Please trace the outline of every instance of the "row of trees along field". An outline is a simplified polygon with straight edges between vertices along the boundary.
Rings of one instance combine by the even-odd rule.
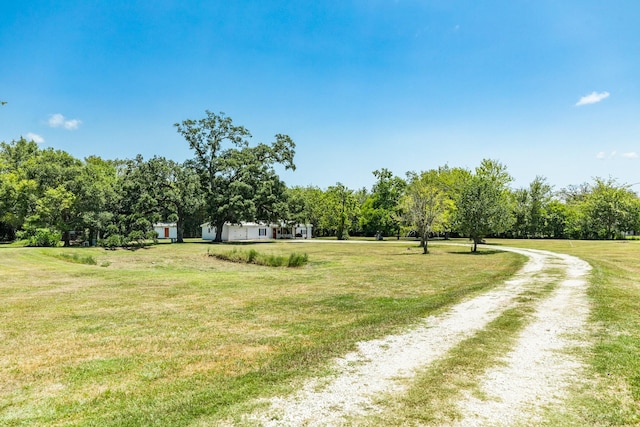
[[[374,170],[375,182],[371,189],[351,189],[340,183],[324,189],[316,187],[287,187],[275,171],[276,164],[294,170],[295,143],[286,135],[279,133],[271,144],[250,145],[250,132],[224,115],[207,112],[203,119],[184,121],[175,125],[194,153],[193,158],[181,164],[163,157],[106,160],[94,155],[81,160],[61,150],[42,149],[34,142],[23,139],[0,143],[0,240],[23,239],[26,244],[40,246],[89,242],[111,247],[143,245],[156,237],[152,225],[160,220],[178,223],[178,241],[198,235],[202,223],[209,222],[221,230],[224,222],[265,221],[287,224],[312,223],[315,236],[335,236],[342,240],[350,235],[413,236],[419,238],[426,254],[429,236],[466,236],[478,244],[484,237],[611,239],[640,232],[640,199],[628,186],[609,179],[596,178],[591,182],[555,191],[545,178],[536,177],[527,188],[511,189],[512,179],[504,165],[494,160],[483,160],[475,170],[445,166],[422,172],[408,172],[405,178],[395,176],[387,169]]]

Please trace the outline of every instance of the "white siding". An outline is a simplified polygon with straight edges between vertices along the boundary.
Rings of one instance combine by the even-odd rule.
[[[158,239],[177,239],[177,225],[174,223],[158,223],[154,225],[154,230],[158,235]]]
[[[301,234],[303,239],[312,237],[312,226],[302,224],[288,230],[288,234],[281,234],[281,227],[274,225],[268,225],[256,223],[244,223],[240,225],[236,224],[224,224],[222,232],[222,241],[264,240],[269,240],[274,238],[273,230],[277,229],[277,238],[293,238],[295,234]],[[201,225],[202,231],[202,240],[214,240],[216,236],[216,229],[208,223]],[[290,232],[295,228],[295,233],[293,236]]]

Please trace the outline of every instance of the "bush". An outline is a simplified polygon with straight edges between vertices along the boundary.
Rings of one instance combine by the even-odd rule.
[[[118,234],[114,234],[114,235],[109,236],[101,241],[100,244],[106,249],[114,250],[115,248],[120,247],[123,245],[123,240],[124,240],[122,236]]]
[[[36,229],[28,229],[22,232],[19,232],[19,238],[26,240],[26,246],[41,247],[57,247],[63,235],[59,232],[46,228],[38,228]]]
[[[290,267],[298,267],[302,266],[308,262],[308,256],[305,252],[305,254],[291,253],[289,257],[289,258],[287,266]]]
[[[248,253],[246,258],[246,262],[249,263],[253,263],[255,262],[257,257],[258,257],[258,253],[255,249],[251,249]]]
[[[247,251],[241,251],[234,248],[234,249],[225,253],[219,253],[211,252],[208,248],[207,253],[208,256],[227,261],[242,263],[247,263],[266,266],[275,267],[287,266],[288,267],[300,267],[308,262],[308,254],[303,254],[293,253],[289,255],[288,260],[285,256],[270,254],[262,254],[254,249]]]
[[[90,265],[98,265],[96,260],[92,255],[81,256],[76,253],[72,254],[61,253],[57,257],[64,260],[71,262]]]

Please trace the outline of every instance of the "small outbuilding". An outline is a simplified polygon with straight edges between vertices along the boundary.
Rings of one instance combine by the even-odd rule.
[[[170,239],[173,241],[177,240],[177,223],[157,223],[153,225],[154,230],[157,234],[159,239]]]

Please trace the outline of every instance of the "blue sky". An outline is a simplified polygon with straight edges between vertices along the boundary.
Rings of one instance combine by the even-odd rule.
[[[502,161],[515,179],[513,187],[523,187],[540,174],[558,189],[604,176],[629,184],[640,181],[640,2],[635,0],[491,1],[400,0],[340,1],[64,1],[3,1],[0,16],[0,101],[0,139],[8,142],[23,136],[81,158],[93,154],[108,158],[161,155],[180,162],[192,156],[187,144],[174,129],[174,122],[204,117],[204,111],[224,112],[252,132],[254,142],[271,142],[276,132],[290,135],[296,143],[296,172],[280,174],[289,185],[316,185],[324,188],[339,181],[352,188],[371,187],[374,181],[373,170],[386,167],[398,175],[447,165],[474,168],[484,157]]]

